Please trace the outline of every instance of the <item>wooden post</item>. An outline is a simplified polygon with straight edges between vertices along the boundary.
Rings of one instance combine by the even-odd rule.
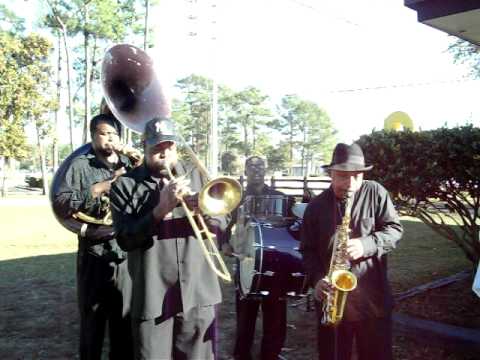
[[[274,190],[275,188],[275,179],[274,175],[272,175],[271,180],[271,186]]]

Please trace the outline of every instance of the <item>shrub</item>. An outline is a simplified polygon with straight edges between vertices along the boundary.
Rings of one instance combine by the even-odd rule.
[[[400,213],[417,217],[441,235],[455,242],[464,252],[468,259],[475,263],[480,259],[479,231],[480,227],[479,209],[480,203],[480,129],[469,125],[449,129],[445,128],[418,132],[404,131],[400,132],[380,131],[361,137],[358,141],[365,153],[366,161],[375,166],[366,176],[383,184],[391,193]],[[446,218],[458,225],[460,231],[456,232],[446,222]]]

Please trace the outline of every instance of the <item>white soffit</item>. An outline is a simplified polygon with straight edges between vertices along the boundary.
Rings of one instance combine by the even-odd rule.
[[[451,34],[480,46],[480,9],[477,9],[468,11],[428,20],[424,20],[423,23],[427,24],[433,27]]]

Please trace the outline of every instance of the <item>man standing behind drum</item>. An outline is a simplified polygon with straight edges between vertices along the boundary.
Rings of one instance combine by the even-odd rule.
[[[237,284],[236,299],[236,312],[237,316],[236,337],[234,352],[234,358],[237,360],[248,360],[252,359],[251,352],[251,348],[253,344],[257,316],[260,304],[262,306],[263,320],[263,333],[261,347],[261,360],[277,360],[280,353],[286,337],[286,319],[287,315],[286,300],[280,297],[280,294],[272,292],[260,298],[256,298],[242,297],[238,289],[239,284]],[[284,194],[271,188],[264,183],[265,172],[266,172],[265,162],[260,156],[251,156],[245,162],[245,174],[247,178],[247,187],[244,193],[244,199],[248,196],[277,195],[284,195]],[[229,243],[224,243],[222,248],[225,255],[230,256],[234,253],[232,247]],[[234,225],[238,217],[238,212],[235,212],[230,227]],[[238,281],[238,273],[236,277]]]

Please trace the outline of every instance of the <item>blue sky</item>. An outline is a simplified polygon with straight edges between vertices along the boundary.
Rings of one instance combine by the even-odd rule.
[[[383,120],[393,111],[405,111],[411,116],[417,128],[430,129],[446,124],[453,126],[469,122],[480,125],[480,110],[475,96],[480,90],[480,82],[465,78],[469,70],[453,63],[452,56],[445,51],[454,38],[446,34],[417,22],[416,13],[403,5],[403,0],[327,1],[299,0],[253,0],[193,1],[162,0],[156,18],[159,46],[153,52],[165,77],[170,81],[193,72],[213,75],[221,82],[236,88],[252,85],[257,86],[276,99],[285,94],[295,93],[316,102],[326,110],[339,131],[340,140],[348,142],[373,129],[383,128]]]
[[[445,125],[454,126],[469,122],[480,126],[480,109],[476,96],[480,91],[480,83],[467,78],[468,68],[453,64],[452,56],[445,51],[454,38],[442,32],[417,22],[416,13],[403,5],[403,0],[323,0],[161,0],[151,13],[151,21],[156,27],[156,47],[149,51],[154,58],[162,78],[172,88],[176,80],[193,73],[216,77],[219,82],[236,89],[251,85],[259,87],[275,101],[285,94],[296,94],[316,102],[327,111],[339,133],[339,140],[349,142],[374,129],[383,128],[383,120],[394,111],[403,111],[409,114],[417,128],[430,129]],[[19,15],[26,16],[37,13],[42,0],[16,1],[12,3]]]

